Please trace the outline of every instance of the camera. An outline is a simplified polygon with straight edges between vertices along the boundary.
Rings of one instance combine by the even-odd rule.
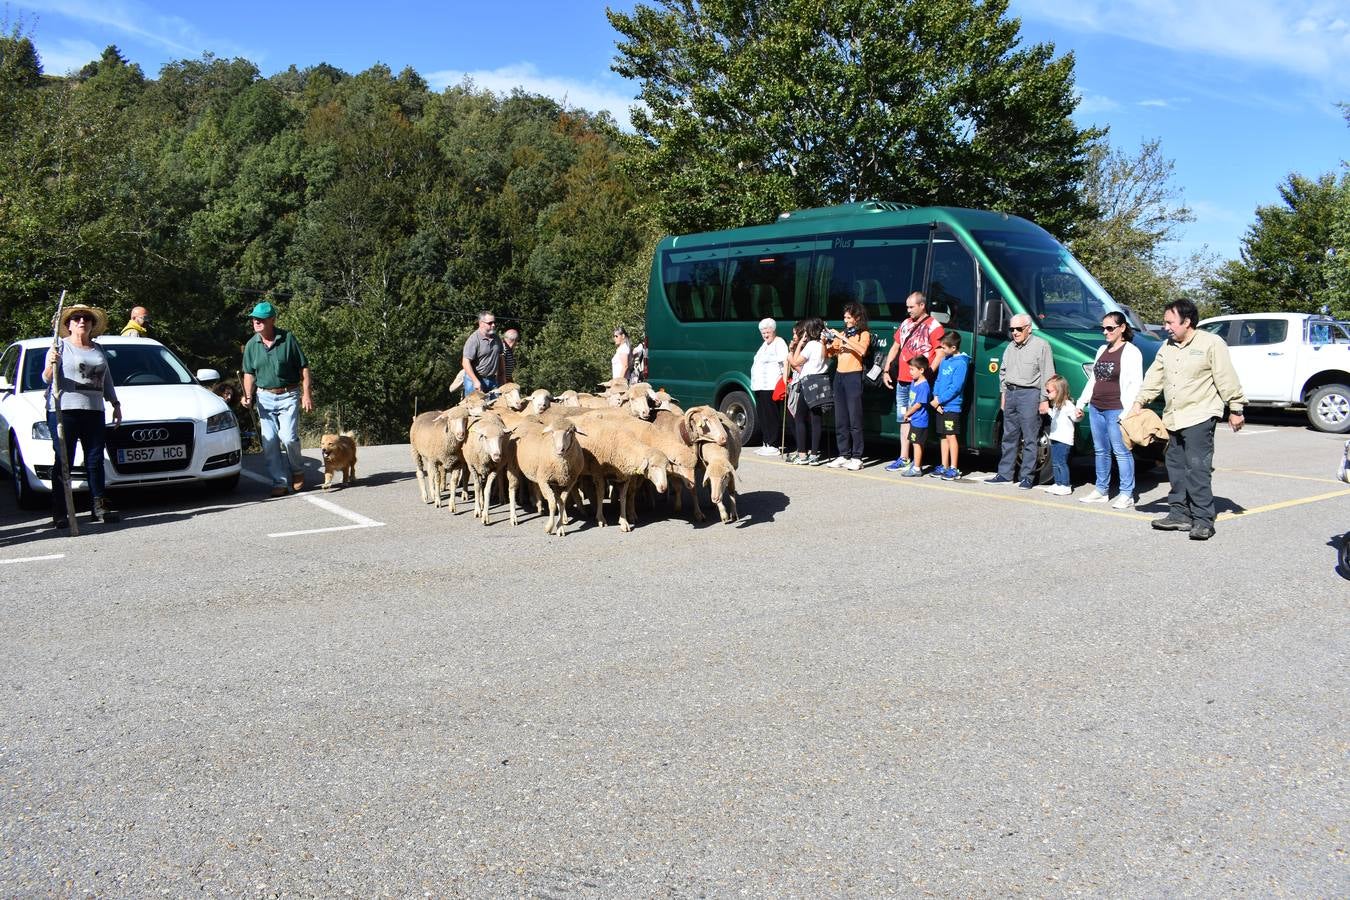
[[[837,333],[834,330],[826,328],[822,333],[822,337],[828,341],[832,341],[837,337]]]

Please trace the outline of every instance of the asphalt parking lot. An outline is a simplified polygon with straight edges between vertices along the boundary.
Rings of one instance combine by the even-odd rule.
[[[512,529],[499,507],[490,527],[419,503],[406,447],[362,447],[355,486],[276,499],[252,479],[227,497],[189,490],[120,496],[126,521],[60,537],[0,499],[0,894],[674,896],[1345,895],[1350,889],[1347,855],[1350,581],[1336,570],[1335,538],[1350,529],[1350,487],[1331,478],[1344,441],[1281,417],[1218,433],[1214,484],[1222,513],[1211,542],[1148,529],[1167,489],[1160,470],[1141,475],[1140,508],[1125,512],[1012,488],[894,477],[875,462],[858,474],[744,457],[738,524],[702,524],[647,511],[632,534],[586,524],[564,538],[548,537],[534,514]]]

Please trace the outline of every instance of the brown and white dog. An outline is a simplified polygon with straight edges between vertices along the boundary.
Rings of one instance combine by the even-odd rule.
[[[357,448],[353,433],[343,433],[339,434],[324,434],[321,440],[321,449],[324,471],[323,490],[331,489],[334,474],[340,470],[343,474],[342,486],[347,487],[356,477]]]

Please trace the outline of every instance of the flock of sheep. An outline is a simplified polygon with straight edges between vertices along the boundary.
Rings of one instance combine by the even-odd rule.
[[[422,413],[413,420],[410,430],[411,452],[422,501],[440,507],[446,501],[455,514],[471,482],[475,517],[488,524],[496,490],[504,483],[511,525],[517,524],[518,491],[522,484],[528,486],[533,507],[542,515],[547,504],[547,534],[563,535],[569,522],[569,506],[581,511],[584,492],[598,526],[607,525],[603,506],[612,482],[621,531],[631,531],[636,522],[636,499],[645,482],[659,494],[673,493],[675,511],[680,512],[685,491],[691,495],[691,517],[698,522],[705,518],[699,503],[699,485],[707,482],[723,523],[736,521],[736,475],[741,449],[739,428],[723,414],[706,405],[683,410],[666,394],[644,383],[633,385],[618,380],[604,384],[600,395],[567,391],[555,397],[542,388],[526,396],[516,384],[508,382],[491,395],[474,392],[452,409]]]

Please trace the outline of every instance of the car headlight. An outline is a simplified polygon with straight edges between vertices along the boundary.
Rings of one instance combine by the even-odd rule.
[[[47,441],[51,441],[51,433],[47,422],[45,420],[35,422],[32,427],[32,436],[34,440]]]
[[[206,432],[209,434],[237,428],[237,422],[235,416],[232,411],[226,410],[226,411],[216,414],[208,418],[206,425]]]

